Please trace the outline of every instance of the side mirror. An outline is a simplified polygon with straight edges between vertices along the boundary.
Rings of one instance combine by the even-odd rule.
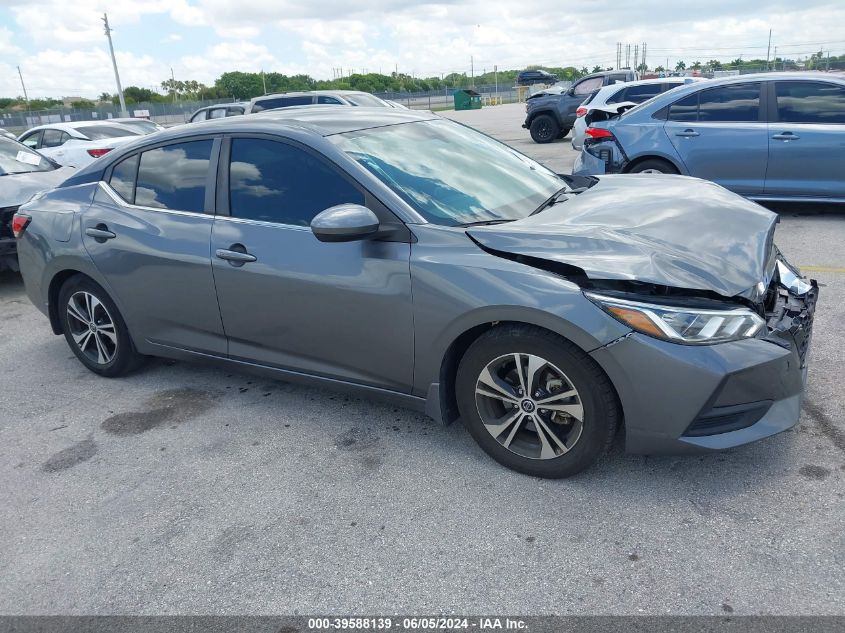
[[[376,234],[379,229],[379,221],[377,217],[370,209],[358,204],[342,204],[324,210],[314,217],[310,224],[311,230],[318,240],[325,242],[344,242],[368,239]]]

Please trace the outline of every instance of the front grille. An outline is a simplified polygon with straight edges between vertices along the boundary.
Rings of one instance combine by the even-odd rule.
[[[12,218],[19,207],[17,206],[13,206],[11,207],[6,207],[0,208],[0,239],[14,238],[12,230]]]
[[[697,437],[714,435],[738,430],[750,427],[761,419],[771,406],[772,400],[732,406],[714,407],[697,417],[683,434],[688,437]]]

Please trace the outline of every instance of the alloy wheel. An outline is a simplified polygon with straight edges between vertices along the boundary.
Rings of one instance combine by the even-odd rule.
[[[113,319],[105,305],[94,295],[86,291],[78,291],[71,296],[67,304],[67,323],[72,338],[79,350],[94,362],[100,365],[107,365],[115,356],[117,349],[117,335]]]
[[[485,429],[505,448],[523,457],[543,460],[556,458],[570,451],[580,439],[583,428],[584,410],[579,393],[567,376],[558,368],[542,357],[530,354],[515,353],[497,357],[483,368],[476,383],[475,398],[477,409]]]

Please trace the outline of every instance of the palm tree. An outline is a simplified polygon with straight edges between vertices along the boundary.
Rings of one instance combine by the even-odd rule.
[[[702,67],[702,65],[700,61],[695,61],[691,67],[693,70],[700,71]]]
[[[686,66],[685,62],[681,60],[679,60],[676,64],[675,69],[676,71],[680,71],[685,70]]]
[[[706,65],[712,70],[721,70],[723,66],[722,67],[722,63],[717,60],[709,60]]]

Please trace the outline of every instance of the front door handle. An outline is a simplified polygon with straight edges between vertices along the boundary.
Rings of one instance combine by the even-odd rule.
[[[692,129],[687,129],[679,133],[678,131],[675,136],[691,138],[694,137],[698,137],[700,134]]]
[[[795,134],[791,132],[783,132],[778,134],[773,135],[772,138],[778,140],[796,140],[800,138],[800,136]]]
[[[89,236],[101,243],[116,237],[115,233],[109,230],[105,224],[99,224],[95,227],[87,227],[85,233]]]
[[[227,261],[234,266],[242,266],[243,264],[257,261],[257,257],[247,252],[245,247],[241,244],[233,244],[227,249],[217,249],[215,252],[216,257]]]

